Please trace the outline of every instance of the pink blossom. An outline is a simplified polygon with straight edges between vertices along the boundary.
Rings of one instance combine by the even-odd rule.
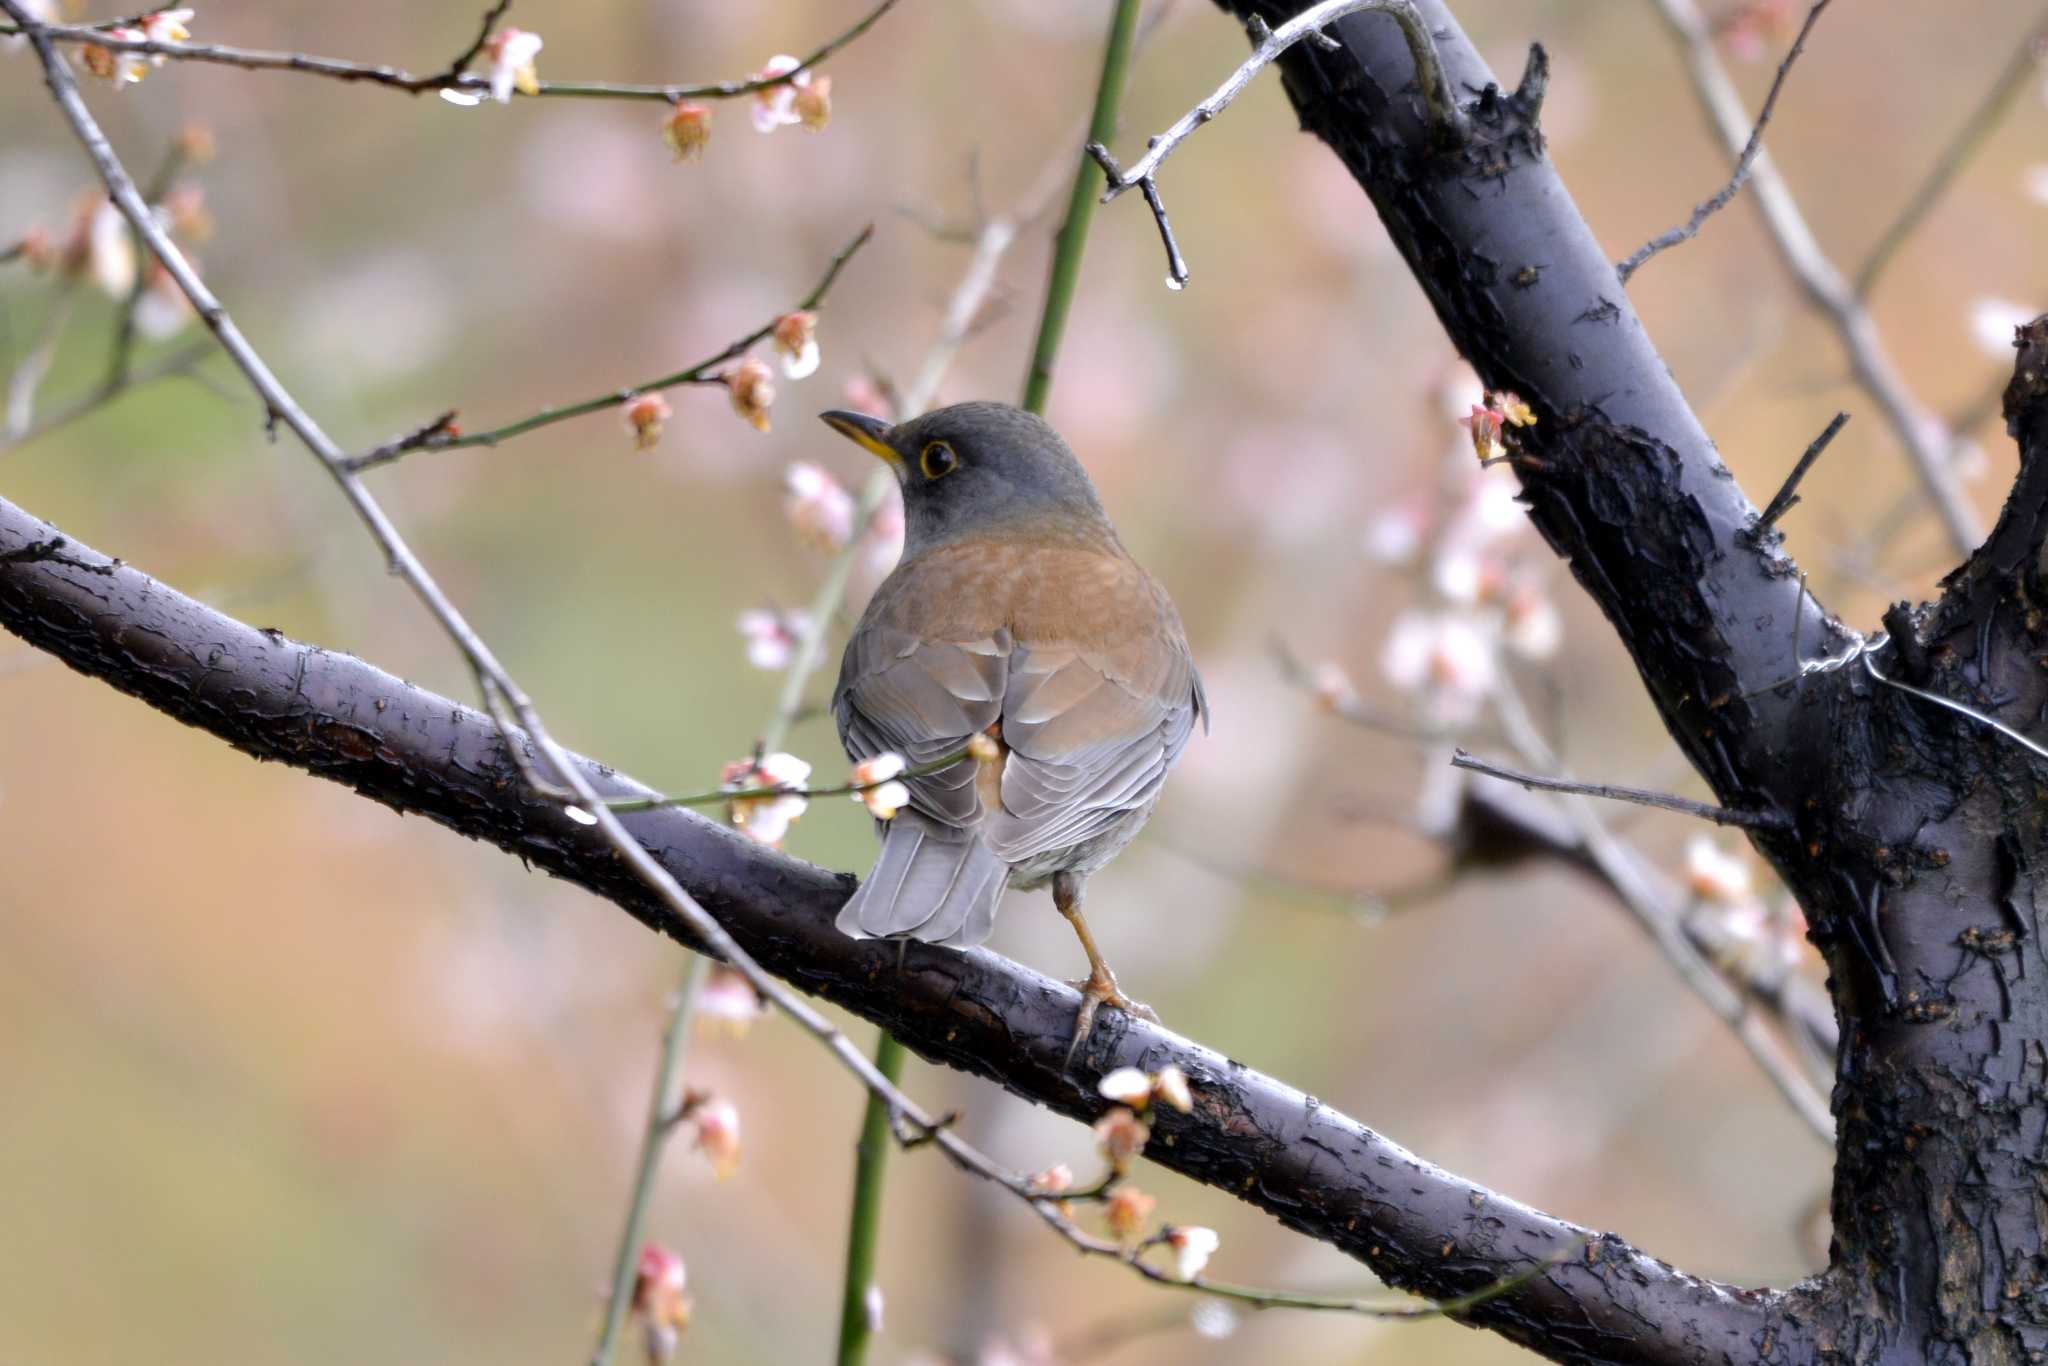
[[[794,462],[785,473],[785,515],[801,537],[821,549],[835,550],[845,546],[851,538],[857,509],[853,496],[825,469],[809,462]]]
[[[789,666],[796,650],[811,629],[812,619],[808,613],[801,611],[783,612],[757,609],[740,613],[736,625],[746,644],[748,663],[759,670],[779,671]]]
[[[908,786],[896,779],[906,770],[906,761],[900,753],[886,752],[857,763],[852,771],[852,784],[861,789],[852,794],[853,799],[863,803],[877,819],[889,820],[912,799]]]
[[[483,53],[490,62],[489,81],[491,97],[499,103],[508,103],[514,89],[530,97],[539,93],[536,59],[544,44],[537,34],[515,27],[507,27],[493,34],[484,44]]]

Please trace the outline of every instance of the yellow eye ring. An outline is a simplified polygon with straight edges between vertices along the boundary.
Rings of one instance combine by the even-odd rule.
[[[958,467],[957,457],[949,444],[943,441],[933,441],[923,447],[920,457],[920,468],[926,480],[936,480],[951,472]]]

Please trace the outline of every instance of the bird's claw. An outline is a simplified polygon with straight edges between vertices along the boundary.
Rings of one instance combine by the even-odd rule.
[[[1147,1005],[1133,1000],[1122,993],[1113,974],[1105,967],[1089,977],[1069,983],[1081,991],[1082,1001],[1076,1019],[1074,1032],[1067,1054],[1067,1063],[1070,1068],[1091,1034],[1099,1007],[1109,1005],[1129,1015],[1157,1024],[1161,1022],[1158,1013]]]

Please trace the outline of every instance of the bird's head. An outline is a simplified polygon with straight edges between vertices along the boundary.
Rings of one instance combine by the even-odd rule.
[[[1091,481],[1067,444],[1044,419],[1008,404],[979,400],[937,409],[897,426],[853,411],[827,411],[820,416],[830,426],[891,465],[903,490],[907,554],[931,544],[1011,521],[1044,517],[1078,518],[1091,525],[1104,524],[1104,513]]]

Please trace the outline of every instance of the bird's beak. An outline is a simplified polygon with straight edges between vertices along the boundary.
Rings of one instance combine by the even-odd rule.
[[[842,410],[832,410],[821,413],[820,417],[827,425],[889,464],[900,476],[905,468],[904,458],[888,443],[894,429],[890,424],[864,414]]]

